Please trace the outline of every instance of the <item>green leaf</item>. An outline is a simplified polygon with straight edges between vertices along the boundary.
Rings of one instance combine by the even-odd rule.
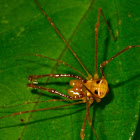
[[[86,74],[69,49],[67,48],[62,40],[48,22],[37,6],[34,1],[26,1],[22,0],[18,1],[13,0],[11,1],[3,1],[0,5],[0,25],[1,29],[0,34],[0,105],[0,116],[10,115],[12,113],[36,109],[69,104],[66,102],[55,102],[34,104],[11,107],[7,107],[31,101],[53,99],[58,97],[44,91],[34,90],[30,89],[26,86],[28,82],[28,75],[38,75],[52,73],[58,73],[79,74],[72,69],[63,65],[47,59],[24,54],[39,54],[56,59],[60,58],[60,59],[76,68],[83,73]],[[139,2],[131,0],[127,1],[110,1],[112,0],[104,1],[100,0],[96,1],[86,0],[74,0],[64,1],[50,0],[40,0],[39,2],[42,7],[51,18],[67,41],[72,37],[70,44],[72,48],[76,53],[85,66],[92,75],[94,74],[94,47],[95,41],[94,28],[97,21],[98,12],[98,8],[102,7],[103,11],[112,30],[114,35],[119,37],[116,42],[112,40],[102,16],[99,30],[98,49],[98,65],[113,56],[127,46],[140,44],[139,33]],[[139,139],[139,135],[138,132],[140,128],[137,126],[139,119],[139,104],[140,100],[139,81],[140,74],[139,70],[140,50],[139,48],[134,48],[124,53],[116,58],[107,65],[104,70],[110,89],[106,97],[99,103],[94,103],[90,110],[90,112],[94,127],[100,140],[122,140]],[[60,139],[75,140],[80,139],[80,132],[86,111],[85,104],[52,110],[28,113],[6,118],[0,119],[0,140],[14,140],[19,138],[23,139],[38,140],[46,139],[49,140]],[[53,88],[61,92],[66,94],[66,90],[69,88],[68,81],[72,78],[48,79],[44,78],[39,81],[40,85]],[[86,134],[85,139],[91,140],[96,138],[87,122],[85,133]],[[93,4],[89,11],[87,12],[88,8],[93,1]],[[77,27],[78,25],[78,28],[73,36],[72,35]],[[86,11],[87,15],[83,18]],[[83,20],[79,25],[79,23],[82,18]]]

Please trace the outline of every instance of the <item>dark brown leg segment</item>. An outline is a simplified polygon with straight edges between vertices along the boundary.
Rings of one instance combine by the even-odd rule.
[[[90,117],[90,113],[88,111],[88,122],[91,127],[92,130],[96,138],[96,140],[99,140],[95,130],[92,124],[91,118]]]
[[[55,61],[62,64],[71,68],[75,71],[77,72],[87,79],[89,78],[86,76],[81,72],[75,68],[65,62],[64,62],[61,60],[59,60],[45,56],[38,54],[23,54],[26,55],[30,55],[44,58],[49,59],[53,61]]]
[[[106,65],[116,57],[126,51],[132,48],[139,47],[140,47],[140,45],[137,45],[133,46],[129,46],[125,48],[112,57],[109,59],[105,61],[100,64],[100,68],[102,76],[102,78],[105,78],[103,71],[103,67]]]
[[[28,77],[28,80],[33,82],[40,78],[47,77],[57,78],[64,77],[72,77],[77,79],[80,80],[84,81],[84,79],[80,76],[75,75],[71,74],[48,74],[46,75],[32,75]]]
[[[95,25],[95,68],[94,79],[98,79],[98,71],[97,67],[99,66],[97,66],[98,60],[98,32],[100,25],[100,21],[101,13],[103,17],[109,31],[111,36],[113,39],[114,40],[116,40],[112,32],[112,31],[109,26],[105,17],[103,13],[102,8],[99,8],[98,11],[98,16],[97,23]]]
[[[70,99],[72,99],[72,97],[61,93],[53,89],[49,88],[42,87],[37,85],[31,84],[27,84],[28,87],[35,89],[39,89],[48,91],[50,93],[56,94],[63,97]]]
[[[43,9],[37,1],[38,0],[34,0],[41,11],[46,17],[51,26],[52,26],[57,33],[64,42],[66,45],[70,50],[74,56],[78,61],[85,71],[87,73],[88,77],[92,77],[89,73],[88,71],[83,64],[77,55],[73,50],[66,40],[65,39],[60,32],[51,19]]]
[[[25,111],[19,112],[14,113],[10,115],[0,117],[0,119],[13,116],[17,116],[18,115],[27,113],[32,112],[36,112],[48,110],[59,108],[66,107],[67,106],[76,105],[82,103],[84,103],[84,101],[78,101],[80,102],[76,102],[64,105],[53,107],[47,108],[37,109]]]

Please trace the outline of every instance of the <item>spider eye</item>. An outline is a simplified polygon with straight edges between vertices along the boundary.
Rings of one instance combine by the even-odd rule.
[[[96,81],[97,84],[101,83],[99,82],[103,83],[103,81],[101,80]]]
[[[97,84],[101,81],[99,80],[95,82],[97,83]]]
[[[97,94],[98,96],[98,91],[96,90],[95,89],[95,94]]]

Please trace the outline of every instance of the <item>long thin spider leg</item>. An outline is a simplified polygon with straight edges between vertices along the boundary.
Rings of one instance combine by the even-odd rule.
[[[105,78],[103,71],[103,67],[106,65],[116,57],[126,51],[132,48],[139,47],[140,47],[140,45],[136,45],[134,46],[129,46],[125,48],[112,57],[111,58],[107,60],[102,62],[100,65],[101,75],[102,73],[102,78]]]
[[[20,104],[9,106],[1,106],[0,108],[9,108],[18,106],[30,104],[37,103],[51,102],[64,101],[76,101],[83,100],[83,98],[79,98],[77,99],[71,99],[73,100],[69,99],[53,99],[42,101],[37,101],[27,102]]]
[[[73,50],[65,39],[60,32],[51,19],[47,14],[42,8],[38,2],[36,1],[38,0],[34,0],[41,11],[46,17],[48,21],[57,33],[64,42],[66,45],[70,50],[74,56],[78,61],[85,71],[87,73],[88,77],[92,77],[89,73],[88,71],[83,64],[79,58]]]
[[[45,56],[38,54],[23,54],[26,55],[32,55],[40,57],[49,59],[54,61],[58,61],[57,62],[67,66],[71,68],[75,71],[77,72],[87,79],[89,78],[86,76],[81,72],[75,68],[65,62],[64,62],[60,60],[55,59]]]
[[[106,24],[108,29],[111,36],[114,41],[118,38],[116,37],[115,39],[115,36],[114,36],[110,27],[106,19],[102,10],[102,8],[99,8],[99,11],[102,15]]]
[[[48,93],[56,94],[63,97],[70,99],[72,99],[72,97],[61,93],[57,91],[54,89],[42,87],[37,85],[31,84],[27,84],[27,86],[31,88],[44,90],[50,92]]]
[[[87,111],[86,113],[83,124],[81,129],[80,136],[81,140],[84,140],[85,134],[84,130],[85,132],[85,128],[87,117]]]
[[[84,130],[85,131],[86,122],[88,115],[91,104],[87,102],[87,107],[85,116],[83,124],[81,129],[80,136],[81,140],[84,140],[85,134]]]
[[[95,66],[94,79],[98,79],[99,76],[98,75],[97,62],[98,64],[97,60],[98,62],[98,31],[100,24],[100,10],[98,10],[98,16],[97,23],[95,25]]]
[[[32,82],[33,84],[37,84],[37,79],[45,77],[59,78],[62,77],[70,77],[75,78],[84,82],[85,80],[80,76],[75,75],[71,74],[48,74],[44,75],[30,75],[28,78],[28,80]]]
[[[90,112],[88,112],[88,122],[91,127],[92,130],[96,138],[96,140],[99,140],[95,130],[92,124],[92,122],[90,116]]]
[[[64,105],[54,107],[46,108],[38,109],[30,110],[26,111],[18,112],[5,116],[0,117],[0,119],[4,118],[18,115],[27,113],[32,112],[36,112],[48,110],[59,108],[69,106],[78,104],[83,103],[84,103],[84,101],[81,101],[77,102]]]
[[[102,8],[99,8],[98,10],[98,14],[97,23],[95,25],[95,68],[94,79],[98,79],[99,75],[98,77],[98,65],[97,67],[98,61],[98,32],[100,25],[100,21],[101,13],[107,26],[111,36],[113,39],[114,40],[116,40],[112,32],[112,31],[109,26],[105,17],[103,13]]]

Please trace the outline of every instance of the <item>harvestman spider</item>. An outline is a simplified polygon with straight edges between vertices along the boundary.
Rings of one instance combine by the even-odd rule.
[[[81,140],[84,140],[85,135],[84,131],[85,131],[86,120],[88,119],[88,122],[92,129],[93,133],[94,133],[97,140],[98,140],[98,137],[92,125],[92,121],[91,120],[89,111],[91,105],[94,101],[98,102],[102,101],[100,100],[105,97],[109,90],[107,81],[106,80],[103,71],[104,66],[106,65],[112,60],[119,55],[128,50],[135,47],[140,47],[140,45],[130,46],[129,46],[125,48],[115,55],[109,59],[105,61],[100,64],[101,75],[102,75],[100,79],[98,75],[97,62],[97,58],[98,38],[98,31],[100,24],[100,16],[102,15],[112,38],[115,40],[115,38],[109,26],[101,8],[99,8],[98,13],[98,17],[97,22],[95,25],[95,72],[93,76],[90,74],[81,61],[73,50],[68,43],[64,38],[51,19],[45,12],[36,0],[35,1],[37,5],[41,11],[46,17],[48,21],[57,33],[67,46],[83,68],[87,74],[87,77],[78,70],[66,63],[60,60],[58,60],[47,57],[37,54],[32,54],[41,57],[47,58],[58,62],[63,64],[71,68],[76,71],[84,77],[86,78],[84,79],[80,76],[75,75],[71,74],[57,74],[37,75],[32,75],[28,78],[31,83],[26,85],[31,88],[45,90],[53,94],[56,94],[63,97],[68,98],[66,99],[54,99],[46,101],[37,101],[39,102],[43,102],[62,101],[69,101],[73,100],[77,101],[77,102],[59,106],[47,108],[37,109],[26,111],[13,113],[13,114],[1,117],[0,118],[4,118],[30,112],[36,112],[46,110],[54,109],[67,106],[74,105],[82,103],[86,103],[86,113],[83,124],[81,129],[80,136]],[[70,77],[78,79],[76,80],[72,80],[70,81],[70,85],[72,88],[67,91],[68,95],[63,94],[53,89],[49,88],[42,87],[38,85],[36,85],[39,78],[43,78],[44,77],[50,77],[55,78],[66,77]],[[37,103],[35,102],[26,102],[24,104]],[[19,104],[22,105],[24,105],[23,104]]]

